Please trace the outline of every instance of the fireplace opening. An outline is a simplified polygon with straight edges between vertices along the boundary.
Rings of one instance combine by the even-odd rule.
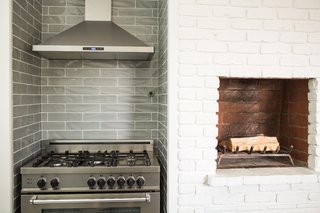
[[[308,79],[243,79],[221,78],[219,90],[218,135],[218,168],[236,168],[273,167],[292,166],[291,156],[295,166],[307,166],[308,158]],[[232,149],[226,145],[226,141],[241,142],[238,138],[247,139],[253,143],[247,149],[234,143],[237,148]],[[269,142],[277,142],[279,145],[272,148],[268,143],[257,149],[256,143],[262,140]]]

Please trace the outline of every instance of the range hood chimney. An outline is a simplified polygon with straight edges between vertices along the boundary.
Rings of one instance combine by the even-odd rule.
[[[131,60],[149,60],[152,58],[154,51],[154,47],[147,45],[111,21],[111,13],[112,9],[111,4],[111,0],[85,0],[85,21],[84,21],[61,33],[38,45],[33,45],[33,51],[37,52],[42,56],[49,59],[108,59]]]

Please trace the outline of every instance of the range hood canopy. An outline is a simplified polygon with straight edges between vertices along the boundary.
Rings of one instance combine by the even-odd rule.
[[[33,51],[39,52],[39,54],[48,59],[109,59],[132,60],[150,60],[154,52],[154,48],[147,45],[111,21],[111,0],[86,0],[85,17],[85,21],[61,33],[38,45],[33,45]]]

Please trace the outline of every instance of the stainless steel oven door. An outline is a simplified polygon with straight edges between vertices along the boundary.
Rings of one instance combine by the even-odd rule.
[[[51,194],[21,195],[21,213],[151,213],[160,213],[160,195],[159,191],[154,193],[142,193],[100,194]]]

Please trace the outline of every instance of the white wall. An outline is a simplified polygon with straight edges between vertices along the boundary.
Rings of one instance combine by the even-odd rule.
[[[179,11],[176,11],[179,15],[180,63],[180,76],[187,77],[211,75],[219,76],[248,77],[277,77],[281,78],[302,77],[319,77],[320,31],[320,1],[316,0],[194,0],[180,0]]]
[[[218,90],[220,77],[271,78],[320,78],[320,0],[314,0],[178,0],[178,5],[170,4],[172,10],[169,14],[169,24],[176,26],[169,28],[176,31],[169,33],[169,43],[177,38],[175,49],[169,47],[169,59],[172,63],[168,70],[169,86],[169,116],[169,131],[168,158],[169,173],[175,169],[169,179],[176,182],[176,195],[168,195],[174,198],[175,205],[180,213],[197,212],[244,212],[248,211],[259,212],[286,212],[286,210],[273,209],[266,205],[267,201],[261,198],[259,205],[255,206],[245,200],[245,195],[241,193],[241,198],[233,197],[229,187],[233,185],[238,189],[248,193],[248,199],[255,196],[253,192],[261,193],[265,186],[251,186],[242,182],[243,177],[237,177],[230,182],[222,182],[217,185],[208,183],[207,178],[215,177],[216,139],[218,132],[216,127],[219,95]],[[289,183],[281,190],[281,178],[271,187],[273,192],[268,192],[274,203],[280,201],[279,208],[286,208],[291,205],[281,205],[281,196],[292,196],[291,208],[292,212],[317,212],[320,208],[320,200],[313,200],[315,195],[309,195],[310,190],[319,195],[320,190],[318,177],[315,172],[309,177],[303,177],[298,186],[292,185],[297,183]],[[234,203],[231,210],[227,208],[231,199]],[[316,145],[318,150],[314,155],[319,160],[319,145]],[[178,56],[172,59],[171,54],[176,51]],[[225,201],[218,196],[225,193]],[[178,99],[170,103],[170,97]],[[320,165],[310,165],[314,169]],[[177,212],[173,207],[169,212]],[[282,194],[283,190],[289,194]],[[313,159],[312,162],[320,162]],[[258,181],[258,177],[252,177]],[[258,195],[264,197],[263,193]]]
[[[0,180],[0,190],[1,194],[0,205],[0,212],[7,213],[11,213],[13,210],[13,182],[12,143],[11,135],[12,133],[12,105],[11,101],[12,97],[12,79],[11,74],[12,48],[11,41],[12,35],[11,31],[12,27],[11,15],[12,11],[12,0],[6,0],[1,2],[0,13],[0,27],[1,31],[0,38],[1,53],[0,62],[0,98],[1,102],[0,107],[0,164],[1,171]]]

